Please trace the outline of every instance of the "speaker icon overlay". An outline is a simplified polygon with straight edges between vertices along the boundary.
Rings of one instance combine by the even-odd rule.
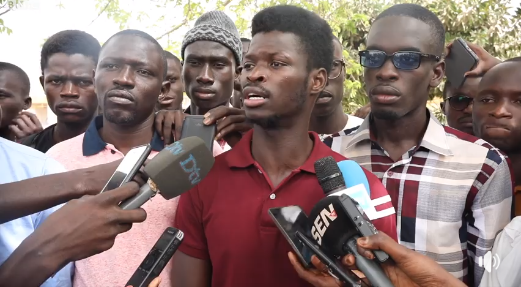
[[[499,267],[500,263],[500,258],[498,254],[494,254],[493,257],[491,251],[489,251],[484,255],[486,256],[478,257],[478,263],[479,267],[484,267],[487,272],[491,272],[492,268],[496,269],[496,271]]]

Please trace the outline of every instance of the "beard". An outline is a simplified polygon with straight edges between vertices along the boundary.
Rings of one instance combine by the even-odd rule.
[[[400,115],[394,111],[389,110],[385,110],[373,109],[371,111],[372,116],[378,119],[385,120],[392,120],[392,121],[396,120],[400,118]]]
[[[296,103],[296,107],[293,108],[291,112],[281,113],[276,113],[272,115],[262,118],[257,118],[253,119],[247,118],[247,121],[253,124],[257,125],[266,130],[277,130],[281,128],[283,119],[289,117],[291,117],[302,112],[302,109],[309,95],[307,94],[308,78],[306,80],[299,90],[289,96],[291,103]],[[273,94],[270,91],[269,94],[271,98]]]
[[[110,106],[112,105],[105,100],[103,107],[105,108],[102,111],[104,117],[110,122],[117,125],[131,125],[135,123],[137,118],[137,102],[132,106],[131,110],[121,110]]]

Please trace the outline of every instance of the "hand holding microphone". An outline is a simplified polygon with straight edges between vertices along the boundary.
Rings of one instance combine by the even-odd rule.
[[[358,253],[362,255],[367,259],[374,260],[374,254],[370,251],[381,250],[389,254],[393,261],[390,260],[382,264],[383,269],[390,280],[397,287],[443,287],[447,286],[456,287],[462,287],[466,285],[447,272],[435,262],[429,258],[405,247],[400,245],[384,233],[379,233],[368,237],[358,238],[357,243]],[[316,269],[314,270],[305,270],[298,261],[294,254],[290,254],[290,261],[300,277],[311,284],[316,287],[343,287],[342,283],[336,279],[330,276],[325,265],[320,260],[314,256],[312,262]],[[342,263],[349,268],[356,269],[356,260],[353,255],[349,254],[342,258]],[[370,284],[365,278],[363,283]]]

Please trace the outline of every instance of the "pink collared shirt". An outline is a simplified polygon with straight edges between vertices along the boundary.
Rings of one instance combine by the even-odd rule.
[[[147,211],[147,220],[140,224],[134,224],[131,230],[125,233],[118,235],[112,248],[107,251],[80,261],[75,262],[75,273],[73,283],[73,287],[107,287],[124,286],[166,228],[173,226],[178,202],[178,197],[169,201],[160,196],[156,196],[141,207]],[[107,144],[105,148],[97,154],[90,156],[84,156],[82,150],[84,133],[76,137],[57,144],[50,149],[47,154],[62,164],[68,170],[72,170],[89,167],[114,161],[122,158],[125,156],[111,144]],[[170,261],[160,275],[162,279],[160,287],[170,287],[171,262]],[[213,149],[214,157],[231,148],[227,145],[221,146],[215,141]],[[159,152],[153,151],[148,158],[152,158]]]

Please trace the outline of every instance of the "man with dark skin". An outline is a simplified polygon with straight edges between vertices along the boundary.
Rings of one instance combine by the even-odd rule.
[[[479,82],[481,81],[481,77],[467,77],[460,88],[454,88],[449,81],[446,82],[443,91],[443,95],[444,101],[440,103],[441,110],[442,110],[446,117],[448,126],[469,134],[474,136],[472,121],[472,114],[473,100],[477,94]]]
[[[21,111],[31,108],[32,100],[29,95],[30,89],[30,82],[28,76],[22,69],[15,65],[4,62],[0,62],[0,103],[3,107],[3,116],[0,125],[0,137],[13,141],[21,136],[25,135],[24,131],[32,130],[30,132],[41,130],[41,126],[36,116],[30,113]]]
[[[242,89],[240,83],[240,79],[236,77],[234,84],[234,90],[233,95],[230,100],[231,105],[235,108],[239,108],[238,109],[242,108]],[[247,38],[241,38],[242,46],[242,56],[244,57],[249,48],[249,47],[251,40]]]
[[[493,240],[498,232],[510,221],[513,187],[509,164],[504,155],[487,145],[479,143],[476,137],[442,126],[426,107],[430,89],[435,88],[441,81],[444,75],[444,63],[441,57],[444,51],[445,31],[442,23],[436,15],[422,6],[411,4],[398,4],[387,9],[378,16],[372,25],[367,38],[367,50],[359,52],[361,64],[365,67],[364,79],[371,106],[371,113],[357,130],[347,135],[333,138],[331,147],[376,174],[386,186],[397,213],[400,244],[427,255],[436,261],[454,276],[470,286],[478,286],[485,269],[478,264],[477,257],[483,256],[491,249]]]
[[[343,53],[343,48],[338,38],[334,37],[333,43],[334,47],[334,58],[331,72],[328,80],[328,84],[317,100],[310,122],[310,131],[315,131],[323,138],[332,134],[345,130],[358,127],[362,123],[362,119],[357,117],[348,115],[343,112],[342,102],[344,91],[343,84],[345,80],[345,64],[342,53]]]
[[[98,56],[101,48],[99,42],[92,36],[82,31],[74,30],[66,30],[53,35],[44,43],[41,53],[41,71],[40,82],[44,90],[49,107],[57,117],[57,123],[48,127],[44,130],[23,139],[21,143],[45,153],[54,145],[84,133],[95,115],[98,106],[98,102],[94,87],[94,72],[98,60]]]
[[[321,142],[316,133],[308,131],[310,118],[316,99],[327,83],[327,74],[333,60],[332,33],[328,24],[316,14],[298,7],[282,5],[267,8],[256,14],[252,21],[252,41],[244,60],[244,67],[241,76],[244,98],[244,110],[249,121],[253,122],[254,128],[243,136],[233,149],[216,157],[214,167],[198,186],[181,196],[174,226],[185,232],[185,239],[173,258],[173,287],[271,286],[298,287],[307,286],[294,272],[287,257],[290,247],[267,213],[269,207],[298,205],[307,213],[325,195],[317,181],[314,166],[315,161],[329,155],[338,160],[343,159]],[[381,228],[390,227],[387,231],[393,237],[395,219],[391,216],[373,221]],[[371,192],[385,191],[374,186]],[[380,187],[381,183],[374,176],[369,174]]]
[[[506,153],[511,160],[515,182],[519,185],[521,181],[521,85],[519,81],[521,74],[521,58],[513,58],[490,69],[484,76],[479,86],[479,92],[474,99],[473,117],[475,134]],[[521,215],[521,197],[516,189],[516,215]]]
[[[96,117],[85,133],[76,137],[53,146],[47,153],[60,162],[69,170],[87,167],[120,159],[134,147],[147,144],[151,145],[152,151],[149,157],[154,157],[165,145],[154,131],[154,112],[159,94],[168,94],[170,81],[164,81],[167,71],[167,62],[162,48],[156,40],[147,33],[136,30],[124,30],[114,35],[104,44],[99,55],[99,61],[95,75],[95,84],[96,94],[103,99],[103,116]],[[76,269],[74,279],[74,286],[123,286],[127,281],[165,228],[171,225],[175,215],[176,201],[170,202],[162,198],[156,198],[142,205],[144,210],[151,211],[147,221],[119,237],[113,247],[107,252],[76,262]],[[107,273],[103,270],[118,269],[118,273]],[[168,286],[170,279],[165,277],[162,284]],[[164,270],[168,275],[169,263]],[[99,274],[93,278],[92,274]]]
[[[191,104],[184,112],[178,111],[160,111],[156,116],[156,129],[160,130],[166,144],[180,138],[185,115],[204,115],[207,120],[205,124],[217,124],[216,142],[214,144],[214,155],[228,150],[240,137],[237,131],[250,129],[251,125],[245,123],[244,110],[230,107],[229,102],[234,90],[235,80],[238,77],[243,45],[240,40],[239,34],[232,20],[223,11],[211,11],[202,15],[196,22],[194,26],[185,36],[182,47],[183,69],[182,75],[186,93],[191,100]],[[227,137],[229,130],[235,131]]]
[[[174,55],[170,51],[165,51],[165,56],[167,60],[167,75],[165,80],[170,82],[170,92],[166,95],[161,95],[158,99],[158,110],[182,110],[183,95],[184,87],[181,75],[182,69],[182,65],[180,60]]]

